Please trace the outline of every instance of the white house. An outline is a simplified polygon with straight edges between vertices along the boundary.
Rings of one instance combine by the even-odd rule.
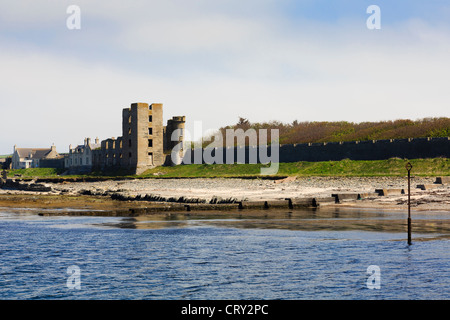
[[[41,167],[41,162],[44,160],[56,159],[60,157],[54,145],[50,148],[18,148],[15,144],[14,148],[14,152],[12,158],[11,169],[19,169],[36,168]]]
[[[71,144],[69,147],[69,154],[65,158],[65,168],[69,169],[73,171],[89,171],[92,169],[93,159],[92,150],[102,147],[101,146],[98,138],[95,139],[95,143],[91,143],[91,138],[86,138],[83,145],[79,145],[73,148]]]

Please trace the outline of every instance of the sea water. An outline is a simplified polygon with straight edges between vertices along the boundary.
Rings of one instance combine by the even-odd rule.
[[[284,219],[273,220],[267,227],[261,227],[255,219],[246,221],[245,216],[238,219],[197,219],[192,215],[190,219],[148,220],[144,217],[137,221],[129,218],[109,217],[38,216],[33,210],[12,210],[0,208],[0,299],[191,299],[290,299],[450,299],[450,243],[448,234],[430,233],[413,236],[413,245],[407,246],[406,234],[398,232],[370,231],[365,228],[337,229],[299,229],[292,226],[305,224],[308,219],[289,220],[291,228],[277,228],[276,224],[283,225]],[[448,216],[444,213],[439,218],[448,221]],[[365,215],[360,222],[370,219]]]

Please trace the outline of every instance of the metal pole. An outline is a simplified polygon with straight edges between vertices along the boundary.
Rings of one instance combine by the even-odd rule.
[[[407,221],[408,229],[408,245],[410,245],[412,244],[411,237],[411,218],[410,199],[410,172],[412,168],[412,165],[408,162],[406,166],[406,168],[408,172],[408,217]]]

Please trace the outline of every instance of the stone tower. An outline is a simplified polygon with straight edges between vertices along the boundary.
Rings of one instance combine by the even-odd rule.
[[[132,103],[130,108],[123,109],[122,142],[122,167],[126,167],[134,171],[139,174],[150,168],[163,165],[165,161],[163,150],[164,139],[163,134],[163,104]]]
[[[173,119],[168,120],[165,128],[164,135],[165,139],[164,140],[164,151],[167,153],[171,151],[177,144],[184,141],[185,120],[185,116],[175,116],[171,118]],[[173,137],[175,141],[172,141],[172,135],[176,130],[180,130]]]

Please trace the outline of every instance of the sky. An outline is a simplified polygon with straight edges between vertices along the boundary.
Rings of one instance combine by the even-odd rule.
[[[14,145],[21,147],[49,147],[54,143],[59,153],[68,152],[69,145],[82,144],[86,137],[104,139],[121,136],[122,110],[135,102],[164,103],[164,123],[173,116],[185,115],[188,129],[200,120],[204,131],[236,123],[240,117],[248,118],[250,122],[277,121],[288,123],[295,121],[343,121],[358,122],[450,116],[450,1],[392,0],[353,1],[349,0],[121,0],[0,0],[0,154],[12,154]],[[371,4],[379,7],[380,29],[369,29],[367,23],[373,13],[366,10]],[[75,22],[71,4],[79,7],[79,29],[68,28]]]

